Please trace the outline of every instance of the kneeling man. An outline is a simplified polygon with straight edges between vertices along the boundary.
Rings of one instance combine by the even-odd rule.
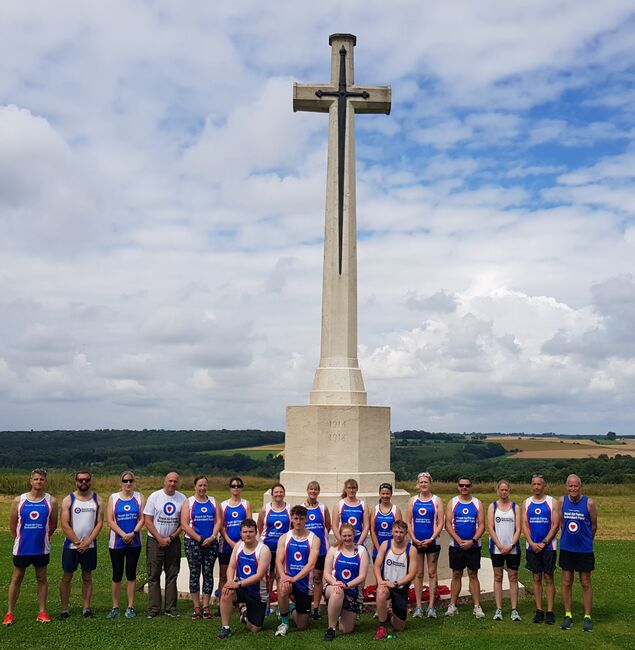
[[[392,602],[392,609],[391,624],[395,631],[402,631],[405,627],[407,615],[408,593],[411,581],[417,576],[417,548],[407,541],[407,524],[399,519],[392,525],[392,539],[384,542],[380,546],[374,566],[375,575],[377,582],[376,607],[379,624],[374,639],[379,640],[388,638],[388,600]]]
[[[257,523],[252,519],[248,518],[243,520],[240,526],[240,533],[241,541],[236,544],[231,555],[227,571],[227,579],[222,590],[220,608],[222,626],[216,639],[227,639],[231,636],[230,620],[234,603],[239,602],[246,604],[246,612],[244,616],[247,628],[251,632],[259,632],[262,628],[264,623],[268,594],[266,577],[271,558],[270,549],[258,539]]]

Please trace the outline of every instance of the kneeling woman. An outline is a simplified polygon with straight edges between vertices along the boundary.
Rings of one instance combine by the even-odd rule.
[[[324,593],[328,603],[328,627],[324,640],[331,641],[335,638],[338,619],[340,632],[347,635],[354,630],[357,616],[362,610],[363,606],[362,588],[365,582],[368,568],[368,554],[363,547],[358,547],[355,543],[355,529],[351,524],[345,523],[339,529],[340,544],[329,549],[325,560],[324,579],[326,585]]]

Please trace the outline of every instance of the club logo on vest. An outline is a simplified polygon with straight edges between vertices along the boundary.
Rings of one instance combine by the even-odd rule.
[[[29,518],[34,521],[38,519],[40,515],[39,516],[39,512],[35,511],[31,511],[29,514]]]
[[[176,507],[174,503],[170,502],[166,502],[163,507],[163,511],[167,516],[171,516],[175,514],[176,512]]]
[[[425,516],[427,513],[427,508],[423,507],[422,507],[418,509],[418,514],[421,516]]]
[[[293,557],[296,561],[300,561],[303,559],[302,554],[300,551],[295,551],[293,555]]]
[[[131,506],[129,504],[125,504],[123,507],[123,511],[125,512],[129,512],[131,510]]]
[[[380,525],[380,526],[383,530],[387,530],[389,526],[387,521],[382,521]]]
[[[498,516],[495,518],[495,522],[497,523],[501,523],[502,519]]]
[[[74,508],[74,513],[76,514],[80,514],[82,511],[80,507],[78,506]]]
[[[315,521],[316,519],[316,515],[313,513],[312,513],[308,515],[308,520],[311,521]]]
[[[246,576],[250,576],[252,572],[252,568],[248,565],[244,565],[246,566],[243,566],[243,574]]]
[[[279,520],[276,520],[274,523],[274,528],[278,529],[282,528],[283,524],[283,522]]]
[[[466,507],[462,509],[462,513],[465,515],[469,514],[469,508]]]
[[[202,506],[200,510],[201,510],[201,512],[205,514],[206,513],[208,512],[208,508],[206,506]]]
[[[347,569],[344,569],[341,574],[343,579],[346,581],[347,581],[352,577],[352,573],[351,570]]]
[[[238,511],[232,511],[231,513],[231,517],[233,518],[237,518],[239,515]]]
[[[392,566],[393,562],[393,560],[389,558],[389,559],[386,560],[386,565],[388,566]]]
[[[352,525],[352,526],[356,526],[358,522],[358,521],[357,517],[353,516],[352,516],[348,518],[348,523]]]
[[[541,508],[535,508],[535,513],[536,515],[540,515],[542,511],[541,512]]]
[[[572,521],[568,523],[567,527],[569,532],[573,534],[577,533],[579,529],[579,526],[577,522],[573,521]]]

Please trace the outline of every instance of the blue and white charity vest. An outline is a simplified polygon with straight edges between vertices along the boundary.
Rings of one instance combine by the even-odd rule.
[[[91,534],[97,522],[99,508],[97,498],[97,493],[93,491],[92,497],[86,501],[79,500],[74,493],[70,493],[69,524],[73,530],[78,539],[82,540]],[[77,549],[76,544],[72,543],[70,539],[66,538],[64,544],[64,549]],[[96,547],[96,539],[90,544],[90,548]]]
[[[569,552],[588,553],[593,552],[593,544],[592,527],[590,515],[588,507],[588,496],[583,496],[576,502],[572,502],[566,494],[563,501],[561,514],[562,522],[562,531],[560,541],[560,548]]]
[[[13,555],[20,556],[42,555],[50,553],[49,529],[49,521],[51,510],[51,495],[47,492],[39,501],[32,501],[28,499],[28,492],[20,495],[18,506],[18,515],[16,535],[13,548]]]
[[[536,502],[533,497],[528,497],[525,501],[525,513],[530,533],[531,540],[537,544],[542,542],[547,536],[552,526],[553,510],[553,498],[546,495],[542,501]],[[557,546],[555,535],[551,542],[546,546],[545,550],[556,550]],[[531,549],[527,541],[526,549]]]
[[[481,507],[480,499],[472,497],[470,501],[466,503],[461,501],[457,495],[452,500],[452,510],[453,526],[456,533],[462,540],[469,540],[473,538],[478,527],[478,517]],[[459,547],[459,545],[453,537],[449,544],[454,547]],[[476,544],[480,547],[480,539]]]
[[[227,499],[221,503],[221,510],[227,535],[232,541],[236,542],[240,541],[240,526],[243,520],[247,518],[247,501],[241,498],[241,503],[235,506],[231,505]],[[228,553],[232,551],[232,547],[223,538],[221,552]]]
[[[357,506],[352,506],[346,503],[344,499],[340,499],[339,503],[340,521],[340,525],[344,523],[348,523],[352,525],[355,531],[355,535],[354,539],[357,544],[363,530],[364,502],[360,501]]]
[[[252,553],[248,553],[245,548],[244,541],[239,541],[236,546],[237,551],[236,558],[236,581],[242,581],[253,576],[257,573],[260,555],[265,545],[260,541]],[[243,587],[252,597],[263,602],[267,601],[268,595],[266,574],[259,582],[247,585]]]
[[[328,549],[326,525],[325,524],[324,504],[318,502],[315,506],[309,506],[306,502],[302,504],[307,508],[307,518],[305,527],[316,535],[320,542],[319,558],[326,555]]]
[[[138,523],[141,504],[141,496],[139,492],[134,492],[131,498],[127,499],[122,499],[117,492],[111,495],[113,506],[113,516],[116,523],[125,533],[129,533],[133,531]],[[141,546],[141,538],[140,531],[136,533],[131,544],[125,544],[122,540],[121,536],[111,529],[109,537],[109,548],[116,549]]]
[[[430,539],[434,533],[436,518],[436,509],[437,497],[433,494],[430,500],[424,501],[418,497],[413,501],[412,508],[412,523],[414,534],[417,540],[423,540]]]
[[[378,541],[379,547],[384,541],[392,539],[392,527],[396,519],[396,505],[393,504],[390,511],[386,514],[382,512],[379,504],[376,504],[374,518],[374,531]],[[377,554],[377,549],[373,548],[373,558],[375,558]]]
[[[516,531],[515,521],[516,503],[511,501],[511,508],[507,511],[503,511],[499,509],[496,499],[493,504],[494,529],[499,540],[503,546],[510,546]],[[490,554],[496,555],[501,553],[500,549],[496,546],[490,537],[489,548]],[[520,553],[520,544],[517,540],[509,554],[515,555]]]
[[[312,543],[316,536],[310,530],[306,539],[297,539],[291,531],[287,534],[285,542],[285,573],[290,576],[294,576],[301,572],[306,566],[308,562]],[[313,570],[294,584],[302,591],[309,594],[313,594]]]
[[[269,548],[274,556],[276,554],[278,541],[290,528],[290,505],[285,503],[283,509],[279,511],[273,510],[273,504],[270,502],[265,505],[264,527],[261,535],[261,539]]]
[[[361,562],[359,548],[356,548],[353,556],[347,556],[340,550],[336,556],[333,565],[333,575],[337,580],[345,583],[349,583],[359,577]],[[357,598],[359,594],[359,587],[355,587],[344,590],[352,597]]]
[[[194,496],[188,497],[189,509],[189,526],[200,536],[204,539],[208,538],[212,535],[215,523],[217,505],[214,497],[208,496],[204,501],[200,501]],[[184,537],[189,538],[187,534]]]

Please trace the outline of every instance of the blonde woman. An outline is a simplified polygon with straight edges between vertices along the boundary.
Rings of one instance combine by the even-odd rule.
[[[435,594],[437,587],[437,568],[440,549],[439,538],[444,526],[444,513],[442,500],[432,493],[432,478],[429,472],[418,473],[416,487],[418,493],[409,500],[407,511],[407,520],[408,530],[413,544],[417,550],[417,573],[414,583],[416,602],[412,617],[419,618],[423,617],[422,602],[423,581],[425,568],[427,563],[429,587],[429,602],[427,612],[427,618],[437,618],[435,606]]]
[[[340,527],[344,523],[348,523],[352,525],[355,531],[355,544],[363,545],[368,535],[370,527],[370,521],[368,508],[364,501],[357,498],[357,494],[359,487],[357,481],[351,478],[345,482],[340,501],[334,506],[332,518],[333,532],[338,542],[340,541],[339,534]]]

